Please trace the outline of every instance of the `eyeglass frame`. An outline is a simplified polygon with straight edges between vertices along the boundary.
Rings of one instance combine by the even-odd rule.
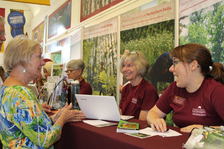
[[[75,69],[71,70],[66,70],[65,73],[69,73],[69,74],[73,71],[77,70],[78,69]]]
[[[180,62],[186,62],[184,61],[193,62],[190,60],[173,60],[172,64],[173,64],[174,67],[176,67],[176,65]]]
[[[31,56],[34,56],[40,59],[41,61],[42,62],[44,58],[43,56],[39,55],[32,54],[34,55]]]
[[[0,31],[0,32],[0,37],[3,37],[4,36],[5,38],[6,34],[7,33]]]

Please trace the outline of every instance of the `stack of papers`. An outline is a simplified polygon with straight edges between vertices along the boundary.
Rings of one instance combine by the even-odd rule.
[[[117,123],[113,123],[100,120],[83,120],[83,122],[88,124],[91,125],[98,127],[103,127],[108,126],[117,125]]]
[[[147,128],[139,130],[139,134],[140,133],[152,136],[158,135],[164,137],[169,137],[180,136],[183,135],[175,131],[170,129],[167,131],[163,133],[161,132],[156,131],[158,130],[154,130],[151,128]]]
[[[128,120],[134,118],[134,116],[122,115],[121,114],[121,119],[124,120]]]

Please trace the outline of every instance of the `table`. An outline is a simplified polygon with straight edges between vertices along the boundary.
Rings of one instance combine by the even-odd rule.
[[[59,141],[54,144],[55,149],[70,149],[68,148],[77,149],[89,149],[87,148],[96,149],[102,149],[100,148],[107,149],[138,149],[142,148],[161,149],[181,149],[183,145],[187,140],[189,136],[189,133],[184,133],[180,132],[179,128],[168,126],[168,128],[179,132],[183,135],[182,136],[174,137],[167,137],[155,136],[143,139],[138,138],[126,135],[122,133],[117,133],[116,130],[117,126],[112,126],[97,128],[99,127],[92,126],[83,122],[75,122],[73,123],[66,123],[63,128],[61,137]],[[146,128],[147,122],[136,119],[132,119],[128,121],[134,122],[138,122],[140,125],[140,129]]]

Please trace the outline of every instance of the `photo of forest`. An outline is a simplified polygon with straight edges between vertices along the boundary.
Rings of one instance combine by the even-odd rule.
[[[83,59],[85,63],[86,66],[83,75],[87,83],[88,82],[92,86],[93,94],[94,95],[102,95],[115,96],[116,98],[117,66],[117,33],[111,33],[113,34],[109,34],[97,37],[94,37],[90,39],[85,39],[83,42]]]
[[[171,20],[167,21],[158,23],[129,30],[123,31],[121,33],[121,42],[120,51],[121,55],[123,54],[125,50],[127,50],[131,51],[136,50],[140,51],[144,54],[150,65],[150,70],[155,62],[156,62],[157,58],[164,53],[167,52],[171,51],[174,47],[174,20]],[[159,94],[163,92],[169,85],[171,83],[164,82],[161,82],[157,83],[157,89]],[[168,68],[167,70],[164,71],[168,71]]]
[[[219,62],[224,64],[224,24],[223,26],[224,18],[224,0],[222,0],[222,1],[208,7],[195,12],[187,16],[182,17],[179,22],[180,26],[180,45],[183,45],[189,43],[196,43],[201,44],[207,47],[210,51],[212,55],[213,62]]]

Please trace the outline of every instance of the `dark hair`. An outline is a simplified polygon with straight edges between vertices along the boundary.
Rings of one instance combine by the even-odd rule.
[[[220,63],[213,63],[211,54],[209,50],[204,46],[199,44],[189,43],[191,44],[182,45],[174,48],[170,53],[171,58],[176,57],[174,58],[178,58],[181,61],[183,61],[187,63],[191,63],[192,61],[196,60],[201,68],[201,73],[206,77],[214,78],[217,81],[223,84],[224,84],[224,69],[222,64]],[[212,68],[210,71],[210,67]]]

